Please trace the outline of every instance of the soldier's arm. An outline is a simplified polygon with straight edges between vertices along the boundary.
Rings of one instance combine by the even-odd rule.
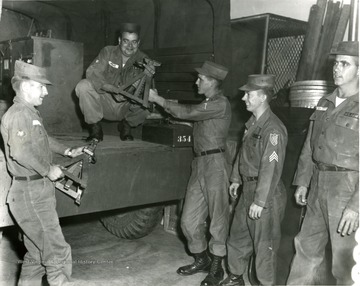
[[[73,147],[69,147],[63,144],[56,139],[50,136],[48,136],[49,143],[50,149],[53,152],[62,155],[71,157],[75,157],[80,155],[83,154],[84,149],[86,146]]]
[[[354,185],[354,190],[353,194],[346,207],[346,208],[354,211],[358,213],[359,213],[359,182],[356,182],[355,187]]]
[[[233,184],[234,183],[242,184],[241,178],[239,170],[239,165],[241,148],[236,156],[236,159],[233,165],[232,171],[230,176],[230,180]]]
[[[279,130],[274,129],[270,133],[269,131],[263,139],[263,151],[260,164],[258,178],[257,186],[256,186],[254,202],[257,205],[261,207],[266,207],[269,194],[271,197],[270,193],[274,191],[278,184],[281,176],[282,171],[285,158],[286,149],[287,141],[287,135]]]
[[[357,181],[353,187],[354,187],[354,191],[352,196],[342,214],[342,216],[339,223],[338,230],[338,234],[339,232],[342,236],[349,235],[357,230],[359,226],[359,182]]]
[[[12,158],[14,160],[26,168],[31,170],[31,169],[43,176],[47,175],[50,169],[50,163],[43,159],[39,154],[42,150],[38,150],[37,146],[33,143],[35,142],[31,132],[31,120],[29,120],[24,116],[18,112],[13,118],[10,123],[8,127],[8,138],[9,154]]]
[[[212,119],[224,116],[226,109],[226,103],[221,101],[205,101],[199,104],[195,105],[189,105],[174,103],[176,102],[165,101],[164,107],[165,111],[166,111],[175,117],[181,119],[196,121],[206,120],[208,119]]]
[[[313,169],[314,163],[312,159],[312,150],[310,142],[313,127],[313,123],[311,120],[310,124],[305,142],[302,149],[299,159],[298,163],[297,168],[293,182],[293,185],[307,187],[308,189],[310,182],[313,173]]]
[[[48,136],[48,138],[50,149],[52,152],[63,155],[67,155],[65,153],[67,152],[64,152],[70,148],[61,143],[57,140],[51,136]]]
[[[222,117],[228,112],[230,114],[230,106],[227,106],[226,100],[222,101],[218,100],[214,101],[205,101],[200,104],[194,105],[180,104],[166,100],[162,97],[158,95],[157,91],[150,88],[149,101],[157,103],[160,106],[164,108],[164,110],[173,116],[180,119],[196,121],[211,119],[215,118]]]
[[[86,72],[86,78],[91,81],[96,91],[100,93],[105,91],[101,91],[101,87],[106,83],[104,75],[104,73],[109,63],[108,64],[109,53],[107,49],[103,48],[87,69]]]

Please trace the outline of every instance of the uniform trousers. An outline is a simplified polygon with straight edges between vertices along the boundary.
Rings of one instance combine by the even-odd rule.
[[[24,234],[23,238],[27,252],[24,257],[18,285],[41,285],[42,277],[46,274],[49,285],[63,285],[70,281],[72,270],[72,259],[70,246],[65,240],[60,226],[56,208],[55,190],[53,182],[46,178],[32,181],[21,181],[13,180],[7,200],[11,213]]]
[[[141,107],[140,105],[130,103],[124,96],[124,101],[117,102],[113,99],[112,95],[105,92],[100,94],[95,90],[91,82],[86,79],[82,79],[77,85],[75,90],[79,100],[79,105],[85,119],[85,123],[92,124],[99,122],[102,118],[112,121],[120,121],[125,119],[131,127],[135,127],[143,123],[149,114],[149,111]]]
[[[355,237],[355,232],[350,235],[341,236],[337,231],[338,226],[343,212],[353,193],[358,185],[359,175],[357,171],[343,172],[320,171],[315,168],[311,183],[306,213],[300,232],[294,239],[296,253],[293,260],[287,283],[289,285],[303,285],[321,283],[324,281],[317,281],[320,273],[324,271],[322,268],[325,264],[325,248],[330,239],[331,244],[332,260],[332,273],[337,282],[337,285],[352,285],[351,270],[355,263],[353,256],[353,250],[356,244]]]
[[[227,243],[228,251],[228,262],[229,270],[232,274],[239,275],[243,275],[247,269],[251,255],[255,252],[255,264],[257,277],[262,285],[276,285],[277,252],[280,246],[281,234],[281,222],[284,215],[286,204],[286,190],[282,182],[279,183],[272,198],[268,198],[267,206],[262,211],[260,219],[255,220],[249,219],[249,209],[254,200],[255,192],[257,181],[251,181],[249,182],[244,182],[242,192],[240,196],[239,202],[236,207],[233,220],[230,231],[230,235]]]
[[[228,191],[229,181],[227,169],[227,164],[223,153],[209,155],[195,158],[192,163],[192,170],[187,189],[181,220],[181,226],[188,243],[188,247],[191,253],[200,253],[209,247],[209,251],[214,255],[222,257],[226,255],[226,240],[228,235],[229,223],[229,202]],[[207,237],[206,218],[210,216],[210,226],[209,224],[210,240],[208,244]]]

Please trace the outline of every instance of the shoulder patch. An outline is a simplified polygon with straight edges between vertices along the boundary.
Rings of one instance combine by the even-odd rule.
[[[270,138],[270,143],[274,146],[276,146],[278,143],[279,134],[274,133],[270,133],[270,137],[269,140]]]
[[[18,137],[23,137],[27,134],[22,130],[18,130],[16,134]]]

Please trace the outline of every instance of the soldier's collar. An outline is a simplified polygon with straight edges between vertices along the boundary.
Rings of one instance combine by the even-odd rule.
[[[31,111],[38,114],[38,110],[32,105],[27,102],[27,101],[22,98],[18,96],[15,96],[13,100],[14,103],[19,103],[30,109]]]
[[[223,95],[223,93],[221,90],[219,91],[212,96],[213,97],[207,98],[207,101],[213,101],[217,99]]]
[[[333,93],[329,94],[323,98],[329,101],[334,103],[335,105],[336,96],[338,96],[339,92],[338,88],[336,88]],[[347,100],[353,101],[358,103],[359,101],[359,92],[358,92],[353,95],[347,98]]]
[[[250,118],[245,124],[246,128],[249,129],[251,125],[256,125],[262,128],[265,123],[267,122],[269,117],[270,117],[270,114],[271,110],[269,106],[260,117],[257,121],[255,117],[253,114]]]
[[[139,50],[138,50],[134,53],[136,54],[131,55],[129,59],[126,61],[125,66],[132,66],[135,62],[137,58],[138,53],[139,55]]]

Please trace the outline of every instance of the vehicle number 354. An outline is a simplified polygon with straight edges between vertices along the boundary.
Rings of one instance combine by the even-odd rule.
[[[183,142],[186,143],[184,142],[189,142],[190,144],[191,140],[191,135],[179,135],[181,136],[177,136],[177,142],[181,142],[179,143]]]

